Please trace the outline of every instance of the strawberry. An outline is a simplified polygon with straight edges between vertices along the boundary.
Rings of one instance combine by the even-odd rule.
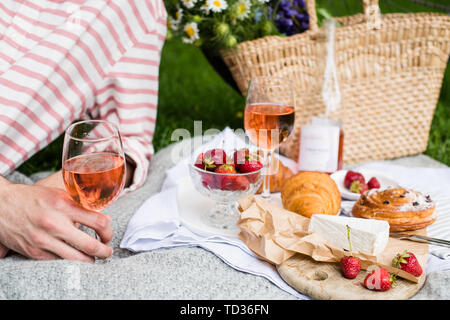
[[[367,275],[364,281],[364,286],[368,289],[378,291],[386,291],[390,289],[395,281],[395,276],[390,274],[387,270],[383,268],[380,268],[373,271]]]
[[[204,153],[203,160],[204,165],[206,170],[213,171],[221,165],[227,163],[227,156],[224,150],[222,149],[211,149]]]
[[[348,278],[349,279],[354,279],[359,273],[361,269],[361,262],[359,258],[355,257],[353,257],[351,246],[350,235],[350,228],[347,224],[347,233],[349,242],[350,250],[350,256],[344,256],[340,261],[341,270],[342,270],[344,277]]]
[[[248,148],[243,148],[245,149],[240,149],[235,151],[233,155],[233,159],[236,170],[240,171],[239,170],[240,165],[244,163],[248,158],[250,153]]]
[[[423,272],[422,268],[419,263],[416,257],[412,252],[408,252],[406,249],[404,252],[400,254],[400,253],[396,255],[392,262],[393,262],[393,266],[409,273],[417,277],[421,276]]]
[[[350,256],[346,256],[341,259],[340,264],[344,277],[350,279],[354,279],[359,273],[361,269],[361,263],[360,259],[355,257]]]
[[[226,161],[225,165],[226,164],[230,164],[229,165],[233,166],[234,169],[237,170],[237,168],[235,164],[233,159],[227,156]]]
[[[216,181],[218,185],[221,190],[229,190],[233,188],[234,180],[234,175],[237,174],[237,173],[233,165],[229,164],[223,164],[216,168],[214,172],[222,175],[216,175]]]
[[[372,177],[368,182],[367,184],[369,189],[376,189],[380,188],[380,184],[376,177]]]
[[[365,180],[364,176],[360,173],[349,170],[346,174],[345,178],[344,179],[344,186],[349,189],[353,181],[359,181],[361,185],[362,184],[365,184]]]
[[[352,182],[350,187],[350,191],[354,193],[358,193],[362,194],[363,193],[369,189],[367,184],[363,183],[362,183],[358,180],[356,180]]]
[[[217,189],[217,185],[216,180],[213,174],[209,173],[202,173],[202,183],[205,188],[212,189]]]
[[[250,183],[249,181],[245,176],[239,175],[234,177],[231,190],[236,191],[236,190],[243,191],[248,189],[250,185]]]
[[[369,190],[368,184],[364,184],[362,186],[361,185],[360,194],[364,194],[363,193]]]
[[[205,166],[203,162],[204,155],[205,154],[201,153],[197,156],[197,158],[194,164],[195,166],[201,169],[205,169]]]
[[[223,164],[216,168],[214,172],[216,173],[225,174],[235,174],[237,173],[233,165],[229,164]]]
[[[242,164],[240,165],[239,169],[241,173],[249,173],[254,172],[260,170],[263,166],[261,162],[257,160],[257,158],[250,156],[249,156],[248,160],[247,160]],[[247,179],[248,179],[250,183],[256,183],[260,175],[259,171],[256,173],[247,175]]]
[[[242,173],[247,173],[254,172],[260,170],[263,166],[261,162],[254,158],[250,157],[250,158],[240,165],[239,170]]]

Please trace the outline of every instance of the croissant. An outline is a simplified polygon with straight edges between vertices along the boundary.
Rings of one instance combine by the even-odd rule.
[[[352,212],[353,216],[358,217],[385,220],[390,224],[390,231],[403,231],[421,229],[433,223],[436,219],[435,204],[430,197],[410,189],[400,188],[387,188],[382,190],[378,189],[374,189],[364,192],[353,207]]]
[[[287,179],[294,175],[291,169],[286,166],[277,158],[273,157],[271,161],[271,168],[269,184],[269,188],[271,193],[280,192],[282,187]],[[263,189],[263,184],[260,185],[262,186],[258,189],[257,194],[261,193]]]
[[[336,215],[340,212],[341,199],[340,192],[335,182],[330,177],[328,174],[319,172],[302,172],[293,176],[286,181],[281,191],[281,195],[282,203],[284,208],[310,218],[314,214],[321,214]]]

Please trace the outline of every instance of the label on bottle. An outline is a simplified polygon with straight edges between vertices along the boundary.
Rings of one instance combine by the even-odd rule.
[[[313,125],[306,125],[301,128],[300,148],[298,166],[299,171],[318,171],[330,173],[337,171],[338,163],[339,140],[340,128],[337,126],[332,126],[312,124]]]

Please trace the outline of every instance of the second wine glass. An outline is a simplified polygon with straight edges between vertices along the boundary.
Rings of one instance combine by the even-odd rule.
[[[261,196],[266,199],[270,199],[270,174],[276,173],[271,171],[271,159],[273,151],[282,143],[287,140],[293,130],[295,119],[294,96],[294,92],[292,84],[289,80],[275,77],[257,77],[251,79],[247,94],[244,118],[244,125],[246,133],[252,142],[256,145],[263,151],[266,168],[263,190]]]

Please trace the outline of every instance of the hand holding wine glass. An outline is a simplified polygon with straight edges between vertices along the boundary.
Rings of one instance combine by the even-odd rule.
[[[112,248],[106,245],[113,237],[109,217],[88,211],[75,204],[67,193],[63,189],[33,185],[16,184],[0,177],[0,241],[5,247],[32,259],[44,260],[60,258],[79,261],[94,262],[94,257],[106,258],[112,255]],[[80,224],[96,230],[102,240],[100,242],[77,228]]]
[[[116,125],[107,121],[97,120],[89,120],[75,123],[66,130],[63,153],[63,177],[65,186],[70,196],[76,204],[87,210],[102,214],[100,211],[108,206],[117,199],[124,186],[126,173],[125,158],[119,131]]]
[[[266,173],[263,187],[262,198],[270,199],[270,178],[269,171],[271,167],[270,162],[271,157],[274,150],[289,137],[293,129],[295,119],[294,98],[294,93],[291,82],[285,79],[273,77],[259,77],[251,79],[249,86],[246,103],[244,119],[244,126],[247,134],[252,142],[263,150],[266,167]]]

